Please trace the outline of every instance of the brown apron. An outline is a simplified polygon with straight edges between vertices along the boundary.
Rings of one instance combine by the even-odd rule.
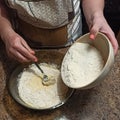
[[[23,36],[30,42],[30,41],[40,45],[41,46],[62,46],[66,44],[68,40],[67,25],[64,26],[59,28],[51,29],[38,28],[31,25],[32,24],[27,23],[24,21],[20,19],[18,19],[18,32]]]

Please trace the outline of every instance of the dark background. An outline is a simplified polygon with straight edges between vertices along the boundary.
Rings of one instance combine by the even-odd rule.
[[[105,2],[104,15],[108,23],[111,27],[115,34],[116,35],[117,35],[119,30],[120,30],[120,0],[105,0]],[[83,27],[84,25],[83,30],[83,34],[87,32],[88,32],[88,28],[85,21],[84,14],[83,16]]]

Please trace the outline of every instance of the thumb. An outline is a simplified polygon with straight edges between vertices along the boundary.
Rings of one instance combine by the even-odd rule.
[[[97,35],[98,31],[99,31],[99,27],[96,25],[94,25],[90,30],[90,36],[89,36],[91,40],[94,40]]]

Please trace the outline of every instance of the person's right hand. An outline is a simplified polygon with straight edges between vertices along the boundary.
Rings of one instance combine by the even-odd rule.
[[[9,57],[10,57],[17,60],[17,61],[22,62],[28,62],[32,61],[37,62],[37,57],[35,56],[35,52],[31,49],[23,38],[13,30],[9,30],[8,32],[3,32],[2,36],[1,37],[3,40],[5,44],[7,53]]]

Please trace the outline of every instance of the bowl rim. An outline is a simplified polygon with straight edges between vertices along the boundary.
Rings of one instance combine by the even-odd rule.
[[[18,76],[24,68],[31,64],[32,63],[27,63],[25,64],[21,64],[17,65],[15,69],[13,71],[9,79],[7,84],[8,90],[13,99],[18,103],[23,106],[29,109],[38,110],[42,111],[47,110],[52,110],[57,108],[63,105],[71,98],[74,93],[75,89],[71,88],[70,89],[67,85],[68,89],[68,91],[66,95],[65,99],[64,99],[59,103],[58,104],[51,107],[45,108],[39,108],[33,107],[29,105],[26,105],[28,104],[24,102],[19,96],[19,99],[17,95],[16,97],[15,95],[16,94],[18,95],[18,93],[17,93],[16,92],[19,92],[14,88],[13,88],[13,83],[12,82],[16,80],[16,84],[17,82],[18,84],[17,79]],[[51,53],[53,51],[52,49]],[[44,51],[43,49],[42,52]],[[14,89],[14,91],[12,90]],[[16,85],[17,87],[17,84]],[[15,91],[15,93],[15,94],[14,93]]]
[[[108,45],[108,52],[109,50],[108,54],[109,53],[107,58],[106,63],[105,63],[103,68],[99,74],[93,81],[88,83],[88,84],[78,87],[72,87],[67,84],[66,83],[63,78],[62,76],[62,79],[65,84],[66,85],[71,88],[76,89],[88,89],[93,87],[96,86],[92,84],[94,84],[98,81],[99,81],[103,73],[105,72],[108,65],[109,65],[110,68],[112,69],[112,68],[114,61],[114,51],[112,45],[107,36],[100,32],[99,31],[97,35],[100,35],[106,39],[105,44]],[[73,44],[74,45],[77,41],[78,43],[78,39],[79,40],[91,34],[89,33],[87,33],[77,39]],[[112,59],[112,65],[110,65],[109,64],[109,61],[107,60]],[[70,49],[69,47],[68,51]],[[108,73],[107,71],[106,75]]]

